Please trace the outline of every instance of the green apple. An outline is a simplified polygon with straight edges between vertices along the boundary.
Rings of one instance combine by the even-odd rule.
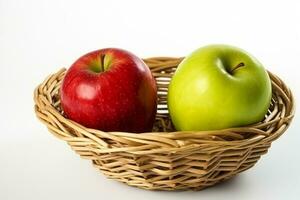
[[[168,107],[171,118],[174,125],[177,130],[185,131],[196,130],[214,130],[242,126],[252,124],[258,122],[264,118],[270,104],[272,94],[271,87],[271,82],[267,72],[259,61],[247,52],[239,48],[227,45],[209,45],[196,50],[182,61],[179,65],[170,83],[168,91]]]

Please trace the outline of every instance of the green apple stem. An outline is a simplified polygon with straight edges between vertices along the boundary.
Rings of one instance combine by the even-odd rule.
[[[240,63],[231,70],[230,72],[232,75],[234,71],[241,67],[245,66],[246,65],[242,62]]]

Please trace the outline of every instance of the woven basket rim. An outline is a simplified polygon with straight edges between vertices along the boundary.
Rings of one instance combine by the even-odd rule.
[[[57,72],[48,76],[43,82],[37,86],[34,92],[35,112],[38,118],[49,127],[51,125],[45,121],[40,113],[41,109],[48,113],[50,111],[61,122],[71,127],[81,131],[89,137],[94,139],[97,142],[107,148],[108,144],[102,140],[99,136],[112,139],[122,138],[130,138],[152,140],[157,140],[156,137],[160,138],[161,142],[166,142],[175,147],[181,147],[180,143],[178,144],[178,139],[184,140],[187,137],[193,137],[197,138],[202,135],[215,135],[227,133],[238,138],[238,135],[234,136],[234,132],[241,132],[250,130],[257,133],[257,136],[264,136],[262,137],[257,137],[228,141],[210,141],[208,142],[220,143],[228,145],[245,144],[256,142],[261,140],[268,139],[268,137],[277,138],[278,134],[282,134],[283,130],[277,130],[271,134],[267,134],[260,129],[270,123],[259,122],[259,123],[241,127],[235,127],[226,129],[203,131],[185,131],[163,132],[146,132],[142,133],[118,132],[120,131],[112,132],[107,132],[95,129],[87,128],[71,120],[66,118],[58,111],[54,107],[51,102],[52,96],[48,96],[48,98],[43,98],[41,101],[39,94],[39,90],[62,74],[67,70],[63,68]],[[274,122],[279,120],[282,124],[292,119],[295,112],[295,105],[294,98],[290,90],[279,77],[269,71],[267,71],[272,81],[272,89],[276,88],[276,93],[280,93],[288,102],[288,105],[283,105],[278,109],[285,109],[285,115],[272,120]],[[147,65],[152,59],[164,60],[170,60],[170,62],[178,63],[184,58],[168,57],[150,57],[152,58],[143,59]],[[46,104],[42,107],[40,101]],[[272,95],[280,95],[278,94],[274,94],[274,90]],[[154,64],[153,68],[155,68]]]

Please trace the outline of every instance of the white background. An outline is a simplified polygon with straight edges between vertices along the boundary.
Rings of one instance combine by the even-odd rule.
[[[48,1],[41,0],[33,1],[0,0],[0,121],[1,125],[0,138],[0,200],[20,199],[37,200],[70,199],[74,200],[85,199],[152,199],[186,199],[229,199],[233,200],[250,199],[280,199],[295,200],[300,198],[300,174],[299,170],[300,160],[299,150],[300,132],[300,121],[297,113],[291,126],[283,136],[273,144],[268,154],[264,156],[255,167],[227,182],[200,192],[159,192],[147,191],[127,186],[107,179],[92,167],[89,161],[80,159],[65,143],[52,136],[36,118],[33,111],[33,89],[49,74],[55,72],[62,67],[68,67],[80,56],[92,50],[107,47],[120,47],[131,51],[140,57],[159,56],[184,56],[200,46],[212,43],[225,43],[238,46],[252,53],[270,70],[278,75],[290,86],[296,97],[296,101],[299,105],[300,87],[300,1],[231,1],[187,1],[114,1],[110,0],[102,1],[60,1],[56,0]]]

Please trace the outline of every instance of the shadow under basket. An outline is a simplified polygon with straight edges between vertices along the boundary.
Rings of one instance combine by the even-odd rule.
[[[34,93],[35,109],[36,115],[47,127],[49,131],[59,138],[65,141],[83,158],[91,160],[94,166],[100,170],[106,177],[134,186],[146,189],[159,190],[184,190],[188,189],[199,190],[230,178],[237,174],[254,166],[261,156],[266,153],[272,142],[282,135],[289,126],[294,115],[294,105],[292,93],[281,79],[269,72],[272,83],[272,100],[268,112],[263,121],[254,125],[213,131],[197,131],[181,132],[174,130],[167,109],[167,91],[169,82],[182,58],[156,57],[144,60],[151,70],[157,82],[158,90],[158,110],[153,132],[139,134],[120,132],[105,132],[85,127],[64,117],[60,106],[59,91],[65,72],[65,68],[51,75],[37,87]]]

